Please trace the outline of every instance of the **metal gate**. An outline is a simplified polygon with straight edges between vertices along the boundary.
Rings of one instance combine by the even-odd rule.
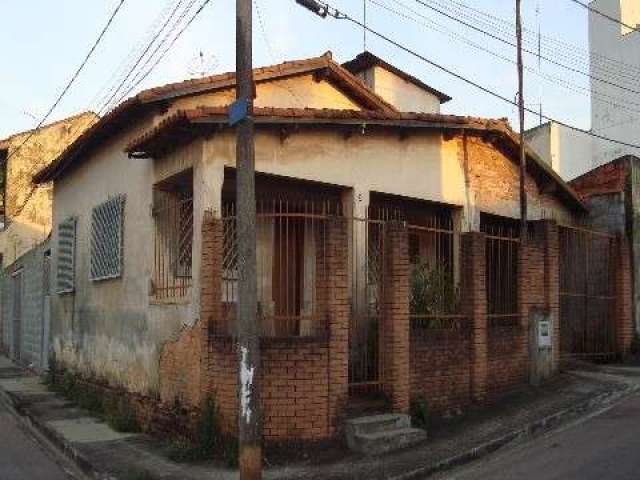
[[[385,225],[384,221],[365,218],[348,219],[349,239],[350,271],[349,291],[351,302],[349,345],[349,394],[356,395],[381,391],[383,378],[383,351],[381,339],[383,334],[383,303],[385,232]]]
[[[22,324],[23,308],[22,301],[23,297],[22,293],[23,279],[22,269],[13,274],[12,280],[13,288],[13,307],[12,311],[13,317],[13,355],[15,360],[20,360],[21,356],[22,332]]]
[[[614,309],[615,309],[615,287],[613,265],[612,261],[615,245],[613,236],[582,228],[563,226],[559,227],[560,258],[559,264],[560,272],[560,308],[561,352],[563,356],[592,358],[597,359],[609,359],[614,357],[617,351]]]

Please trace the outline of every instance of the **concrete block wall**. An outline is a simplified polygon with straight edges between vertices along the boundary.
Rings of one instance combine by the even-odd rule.
[[[48,344],[47,337],[48,327],[45,323],[45,273],[49,270],[44,268],[45,253],[49,248],[49,241],[45,241],[19,258],[12,264],[4,269],[1,279],[2,285],[2,325],[3,343],[5,350],[9,352],[12,358],[17,359],[17,353],[14,347],[15,326],[14,321],[14,300],[15,276],[18,272],[22,272],[22,306],[19,362],[41,370],[47,368],[48,352]]]

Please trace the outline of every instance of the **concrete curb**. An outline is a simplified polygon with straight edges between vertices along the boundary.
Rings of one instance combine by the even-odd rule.
[[[44,438],[55,446],[65,457],[76,465],[80,471],[88,477],[99,480],[113,480],[113,477],[108,476],[97,471],[88,459],[75,448],[72,443],[68,441],[58,432],[30,412],[15,395],[0,388],[0,400],[15,417],[24,422],[32,429],[40,433]]]
[[[604,408],[612,405],[632,394],[640,391],[640,386],[627,384],[621,389],[601,393],[593,398],[530,423],[507,434],[473,448],[467,451],[431,465],[419,468],[390,478],[390,480],[401,480],[424,479],[437,473],[444,472],[482,458],[517,440],[522,440],[533,437],[537,434],[558,425],[568,417],[577,416],[595,408]]]

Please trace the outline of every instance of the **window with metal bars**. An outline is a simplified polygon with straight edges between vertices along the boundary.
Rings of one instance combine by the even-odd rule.
[[[499,216],[481,213],[481,231],[486,234],[486,275],[485,280],[486,286],[488,322],[491,327],[514,327],[518,325],[519,316],[518,309],[518,272],[517,268],[520,241],[519,234],[519,224],[517,220]]]
[[[121,277],[122,272],[123,254],[123,233],[124,217],[125,195],[118,195],[97,206],[92,210],[90,256],[90,278],[95,281]]]
[[[151,295],[157,300],[170,301],[187,297],[191,290],[192,271],[193,223],[194,214],[193,205],[192,170],[188,170],[155,185],[153,195],[154,241],[154,266]]]
[[[58,226],[57,285],[56,293],[69,293],[74,291],[75,285],[75,259],[76,237],[76,219],[70,217],[61,222]]]

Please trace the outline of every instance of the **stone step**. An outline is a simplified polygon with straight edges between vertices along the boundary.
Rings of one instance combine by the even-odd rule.
[[[406,428],[411,426],[410,417],[405,414],[380,414],[376,415],[369,415],[356,418],[350,419],[345,422],[345,429],[347,436],[368,433],[374,433],[382,431],[393,430],[401,428]]]
[[[355,435],[349,443],[349,447],[353,450],[366,455],[378,455],[409,447],[426,440],[427,434],[425,430],[409,427],[399,428]]]
[[[407,414],[382,414],[361,417],[347,420],[345,424],[345,432],[348,446],[352,450],[369,455],[376,455],[407,447],[425,440],[427,436],[424,430],[412,428],[410,418]]]

